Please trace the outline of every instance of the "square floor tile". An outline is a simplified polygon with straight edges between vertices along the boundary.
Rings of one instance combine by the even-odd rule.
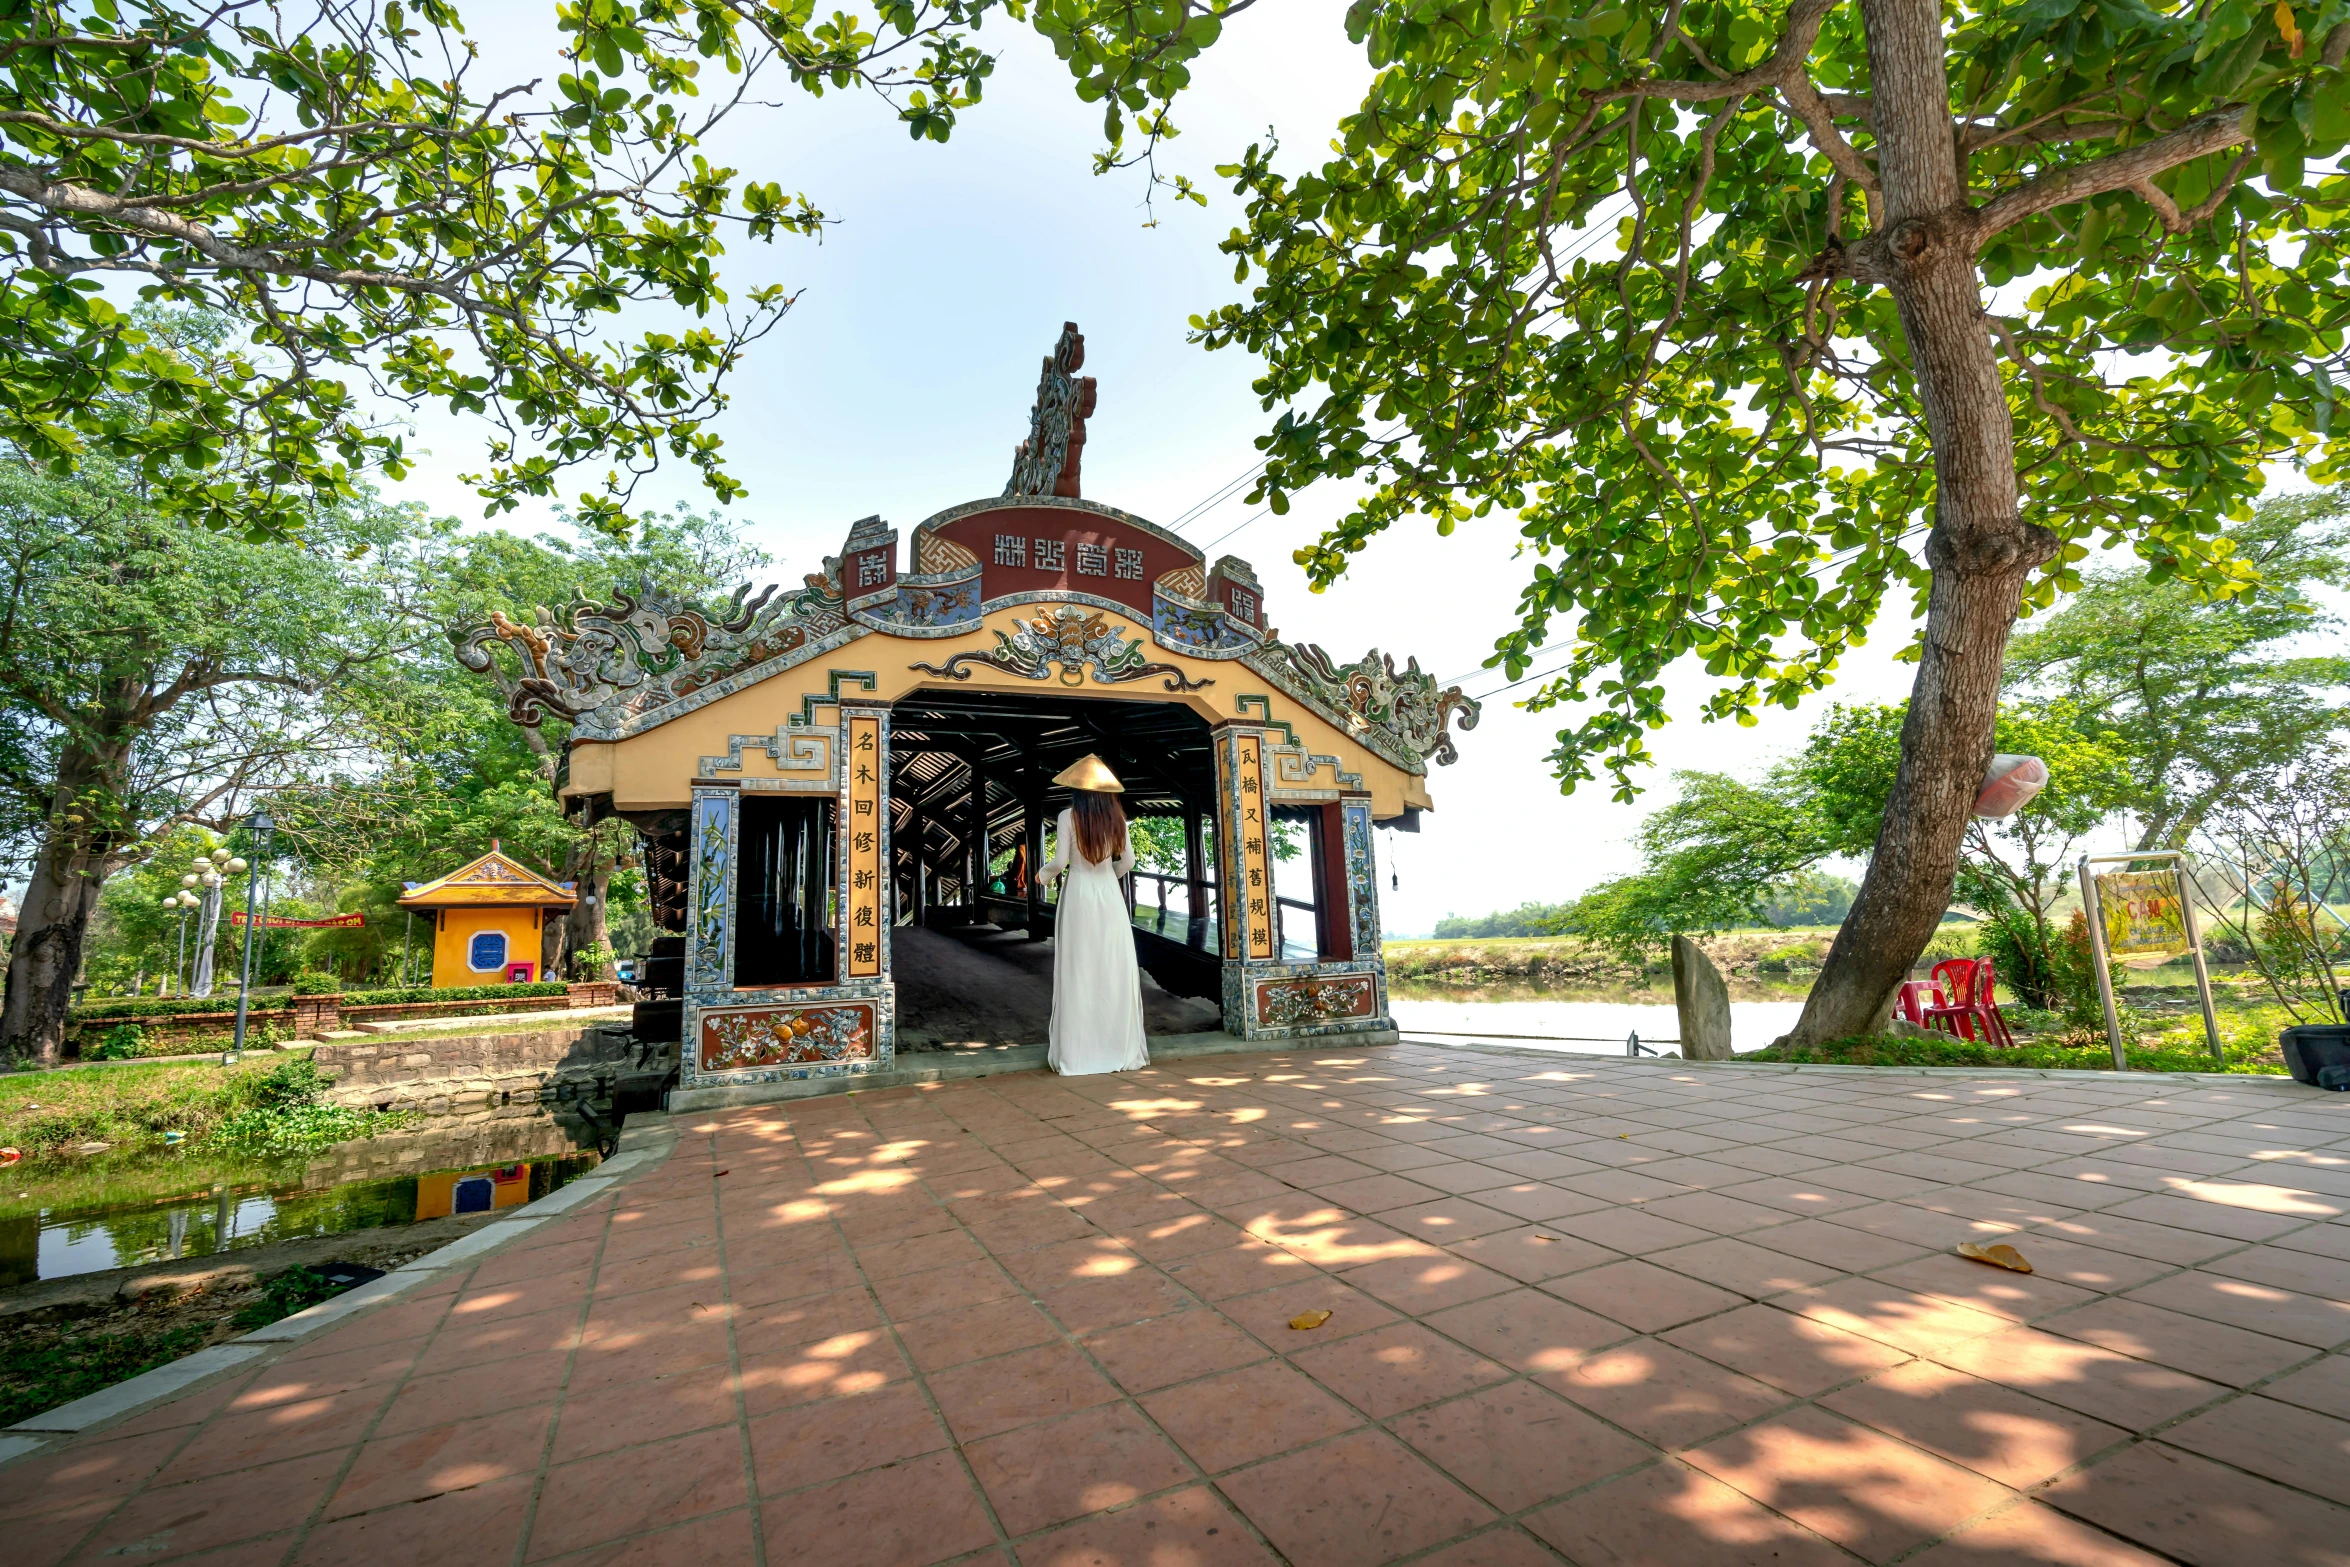
[[[2134,1299],[2110,1298],[2042,1320],[2036,1326],[2140,1360],[2152,1361],[2193,1375],[2242,1387],[2307,1358],[2311,1351],[2302,1345],[2153,1306]]]
[[[1835,1567],[1851,1558],[1707,1474],[1673,1463],[1658,1464],[1531,1514],[1523,1520],[1526,1527],[1576,1563],[1670,1564],[1676,1567]]]
[[[2125,1298],[2319,1349],[2329,1349],[2350,1340],[2350,1302],[2304,1294],[2275,1285],[2203,1271],[2189,1271],[2133,1289]]]
[[[1788,1395],[1657,1340],[1643,1338],[1590,1355],[1565,1370],[1540,1372],[1536,1380],[1591,1412],[1666,1450],[1682,1449],[1786,1406]]]
[[[789,1408],[751,1420],[748,1427],[754,1471],[761,1494],[773,1495],[833,1480],[849,1474],[942,1450],[951,1444],[947,1432],[918,1389],[910,1383],[899,1383],[871,1392]]]
[[[739,1428],[731,1426],[550,1468],[541,1489],[526,1559],[536,1560],[743,1505],[750,1499],[742,1465],[742,1437]]]
[[[1349,1403],[1378,1419],[1508,1378],[1508,1369],[1440,1337],[1419,1323],[1400,1323],[1369,1333],[1293,1352],[1291,1362]]]
[[[1097,1334],[1084,1341],[1084,1348],[1130,1393],[1144,1392],[1265,1359],[1266,1347],[1214,1310],[1198,1309]]]
[[[1543,1290],[1642,1332],[1652,1332],[1744,1304],[1746,1298],[1643,1260],[1628,1259],[1545,1282]]]
[[[531,1499],[532,1481],[518,1477],[325,1522],[309,1532],[292,1561],[296,1567],[350,1567],[383,1562],[432,1562],[438,1567],[503,1567],[514,1559]],[[172,1559],[208,1567],[255,1567],[284,1559],[288,1542],[280,1538],[246,1556],[235,1550]]]
[[[892,1567],[943,1560],[993,1544],[997,1537],[971,1481],[955,1455],[942,1453],[857,1475],[766,1503],[763,1508],[766,1560],[770,1567]]]
[[[376,1438],[361,1448],[329,1501],[324,1517],[335,1518],[537,1471],[552,1411],[542,1407],[515,1411],[401,1435]]]
[[[1620,1254],[1544,1225],[1526,1225],[1447,1244],[1448,1251],[1525,1283],[1536,1282],[1619,1259]]]
[[[2134,1431],[2142,1431],[2174,1418],[2227,1392],[2221,1385],[2034,1328],[2016,1328],[2004,1333],[1966,1341],[1934,1357],[1938,1362]]]
[[[1860,1229],[1831,1220],[1806,1219],[1760,1231],[1749,1238],[1753,1244],[1843,1272],[1856,1272],[1889,1265],[1918,1256],[1929,1249],[1916,1243]]]
[[[1929,1361],[1915,1361],[1820,1398],[1820,1404],[2017,1489],[2031,1487],[2127,1438],[2128,1432],[2061,1406]]]
[[[1392,1257],[1340,1272],[1339,1277],[1350,1286],[1369,1294],[1404,1313],[1416,1315],[1516,1288],[1516,1281],[1504,1274],[1448,1252],[1431,1250],[1428,1254]]]
[[[1381,1221],[1431,1244],[1458,1250],[1461,1243],[1474,1241],[1478,1237],[1518,1227],[1522,1221],[1517,1217],[1483,1205],[1467,1197],[1449,1196],[1380,1213]]]
[[[1665,1341],[1798,1396],[1813,1396],[1833,1386],[1888,1369],[1911,1358],[1903,1350],[1770,1305],[1754,1304],[1680,1327],[1661,1335]]]
[[[1369,1567],[1417,1552],[1483,1525],[1493,1517],[1491,1510],[1384,1432],[1366,1431],[1235,1473],[1219,1482],[1225,1494],[1295,1567]]]
[[[1364,1418],[1290,1366],[1277,1362],[1235,1371],[1142,1396],[1140,1404],[1204,1471],[1214,1474],[1335,1436],[1364,1424]]]
[[[1366,1331],[1400,1320],[1398,1314],[1374,1298],[1329,1275],[1319,1273],[1278,1288],[1219,1301],[1216,1309],[1273,1349],[1285,1353],[1306,1344]],[[1290,1326],[1298,1317],[1325,1311],[1331,1315],[1308,1333]]]
[[[1430,1314],[1422,1320],[1427,1326],[1515,1370],[1530,1372],[1567,1369],[1592,1352],[1630,1337],[1630,1331],[1618,1323],[1534,1289],[1520,1289]]]
[[[821,1398],[866,1392],[911,1374],[890,1335],[879,1330],[842,1334],[833,1338],[768,1354],[755,1354],[746,1346],[739,1356],[744,1405],[750,1414]]]
[[[1646,1260],[1703,1281],[1757,1299],[1824,1282],[1838,1276],[1841,1270],[1765,1248],[1745,1239],[1723,1237],[1647,1255]]]
[[[1571,1215],[1550,1221],[1547,1227],[1569,1234],[1616,1252],[1637,1255],[1711,1239],[1711,1232],[1645,1212],[1636,1208],[1612,1206],[1599,1211]]]
[[[2339,1418],[2350,1419],[2350,1354],[2337,1353],[2263,1386],[2262,1394]]]
[[[1999,1332],[2012,1326],[2012,1320],[1951,1301],[1886,1284],[1874,1278],[1849,1278],[1783,1295],[1775,1304],[1915,1354],[1934,1354],[1973,1338]]]
[[[2350,1505],[2350,1421],[2255,1395],[2220,1405],[2162,1433],[2161,1441],[2345,1505]]]
[[[1123,1505],[1191,1479],[1194,1472],[1175,1449],[1132,1406],[1117,1402],[965,1445],[963,1453],[1007,1532],[1017,1537],[1087,1514]]]
[[[1496,1508],[1512,1514],[1651,1459],[1651,1450],[1615,1431],[1573,1405],[1533,1384],[1518,1381],[1401,1417],[1391,1425],[1397,1435]]]
[[[941,1313],[899,1325],[898,1334],[916,1368],[927,1374],[1007,1352],[1054,1341],[1062,1337],[1058,1326],[1024,1295],[980,1304],[964,1311]]]
[[[1797,1409],[1688,1453],[1687,1461],[1763,1504],[1873,1562],[1885,1562],[2007,1500],[2012,1492],[1987,1478],[1817,1409]]]
[[[1065,1343],[1055,1343],[930,1375],[929,1388],[957,1441],[968,1442],[1022,1425],[1116,1399],[1118,1389],[1094,1369],[1077,1349]]]
[[[1019,1545],[1016,1552],[1023,1567],[1272,1567],[1276,1561],[1239,1518],[1208,1488],[1200,1485],[1112,1513],[1097,1514]]]
[[[1991,1515],[1910,1561],[1917,1567],[2162,1567],[2168,1558],[2157,1558],[2037,1503],[2024,1502]]]
[[[2045,1503],[2167,1557],[2195,1563],[2328,1567],[2342,1558],[2350,1514],[2327,1502],[2158,1443],[2140,1443],[2039,1493]]]

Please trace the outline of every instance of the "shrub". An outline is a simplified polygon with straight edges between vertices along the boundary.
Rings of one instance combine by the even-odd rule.
[[[158,998],[97,1002],[74,1008],[69,1015],[69,1022],[82,1023],[141,1018],[161,1018],[212,1013],[234,1013],[237,999],[232,992],[207,998]],[[267,1009],[268,1003],[256,997],[248,1009]]]
[[[82,1051],[85,1060],[120,1060],[133,1059],[148,1053],[149,1037],[146,1031],[134,1023],[122,1023],[108,1029],[99,1043]]]
[[[542,981],[525,984],[501,984],[449,987],[414,987],[347,992],[342,994],[341,1003],[344,1007],[486,1000],[519,999],[565,995],[569,986],[563,981]]]
[[[275,1274],[263,1282],[261,1297],[240,1309],[233,1319],[237,1327],[247,1330],[263,1327],[343,1293],[349,1286],[335,1284],[309,1267],[298,1265]]]
[[[344,989],[341,982],[333,973],[312,969],[306,969],[298,972],[293,976],[289,987],[292,995],[300,996],[339,994]]]
[[[268,1070],[241,1082],[248,1105],[222,1118],[209,1132],[207,1142],[212,1146],[259,1156],[276,1156],[302,1152],[377,1133],[407,1123],[412,1115],[355,1109],[327,1102],[323,1096],[331,1082],[307,1054],[279,1061]]]

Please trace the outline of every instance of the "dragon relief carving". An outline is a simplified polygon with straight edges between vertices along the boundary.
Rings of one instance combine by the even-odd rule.
[[[781,598],[773,585],[753,595],[748,584],[736,589],[724,611],[716,613],[643,582],[634,593],[615,589],[609,604],[591,600],[575,588],[572,601],[556,612],[537,606],[533,624],[523,624],[494,609],[486,623],[451,632],[458,660],[474,673],[497,673],[492,643],[511,648],[522,672],[508,681],[510,719],[535,728],[550,714],[565,720],[599,719],[599,729],[680,698],[748,668],[796,649],[846,624],[836,576],[808,576],[805,589]]]
[[[1057,665],[1064,686],[1083,686],[1089,673],[1097,683],[1116,684],[1164,674],[1164,688],[1172,693],[1202,689],[1214,681],[1189,679],[1176,665],[1146,662],[1143,647],[1128,639],[1128,628],[1111,622],[1104,612],[1076,605],[1041,608],[1033,618],[1022,620],[1012,632],[995,631],[996,647],[957,653],[941,665],[917,662],[910,669],[959,680],[971,678],[965,663],[978,660],[1031,680],[1048,680]]]
[[[1336,710],[1354,732],[1376,731],[1423,761],[1432,757],[1439,765],[1450,765],[1459,758],[1450,730],[1456,717],[1462,732],[1476,728],[1482,704],[1466,696],[1458,685],[1439,689],[1435,678],[1421,671],[1414,657],[1400,673],[1389,656],[1373,649],[1352,665],[1337,665],[1318,644],[1282,645],[1278,649],[1287,669],[1320,702]]]

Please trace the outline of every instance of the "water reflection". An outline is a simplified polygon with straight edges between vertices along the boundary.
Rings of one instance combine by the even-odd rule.
[[[0,1221],[0,1287],[264,1245],[297,1238],[412,1223],[457,1212],[488,1211],[543,1196],[599,1162],[588,1152],[464,1170],[355,1181],[320,1190],[308,1186],[300,1163],[195,1191],[184,1190],[110,1204],[36,1211]]]

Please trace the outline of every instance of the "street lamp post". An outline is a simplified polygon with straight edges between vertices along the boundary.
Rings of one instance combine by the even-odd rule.
[[[232,1055],[240,1057],[245,1043],[257,916],[257,895],[261,864],[274,824],[265,811],[256,810],[246,824],[253,836],[253,859],[244,867],[248,873],[244,949]],[[241,867],[233,858],[228,864],[231,871]]]
[[[182,887],[165,899],[165,906],[176,911],[179,925],[174,974],[174,994],[185,996],[188,987],[187,962],[187,932],[189,916],[202,902],[191,889],[197,882],[196,876],[190,875],[182,878]]]

